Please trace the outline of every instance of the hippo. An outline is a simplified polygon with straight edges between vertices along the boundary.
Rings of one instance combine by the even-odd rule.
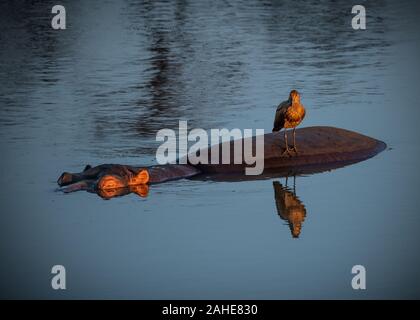
[[[264,134],[264,153],[255,155],[264,161],[264,172],[260,175],[245,175],[247,164],[238,164],[233,161],[235,149],[233,140],[225,143],[230,143],[231,163],[214,164],[209,162],[205,164],[200,163],[196,164],[174,164],[147,166],[136,166],[116,164],[104,164],[93,167],[88,164],[81,173],[71,173],[65,172],[58,178],[57,182],[63,192],[67,193],[82,190],[94,192],[107,199],[113,196],[119,196],[134,192],[143,197],[148,195],[148,185],[183,178],[191,179],[223,181],[237,181],[261,179],[270,179],[274,177],[283,177],[321,172],[338,168],[368,159],[385,150],[386,144],[379,140],[351,131],[332,127],[320,126],[297,129],[299,146],[299,153],[291,157],[283,157],[285,143],[284,138],[277,132]],[[207,153],[210,160],[212,151],[223,148],[223,143],[208,148]]]

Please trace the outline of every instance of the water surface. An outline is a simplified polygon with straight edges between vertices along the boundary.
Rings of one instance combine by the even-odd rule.
[[[367,1],[367,31],[354,31],[351,27],[351,5],[344,1],[323,1],[300,3],[293,1],[61,1],[67,11],[67,30],[53,31],[50,26],[52,1],[23,1],[3,2],[0,6],[0,126],[1,148],[0,167],[3,185],[0,195],[0,285],[2,298],[258,298],[420,298],[418,242],[419,214],[418,125],[420,118],[418,9],[414,3],[394,4],[389,1]],[[233,182],[182,180],[152,186],[146,199],[133,194],[106,201],[94,194],[81,192],[68,195],[56,192],[56,180],[63,170],[79,172],[86,164],[117,163],[146,165],[155,163],[156,133],[161,128],[177,128],[179,120],[188,120],[189,128],[262,128],[270,132],[276,106],[292,88],[299,90],[308,112],[303,126],[330,125],[360,132],[387,142],[388,150],[367,161],[334,171],[296,178],[295,194],[306,210],[299,238],[293,238],[288,222],[278,214],[274,186],[286,186],[285,179]],[[67,271],[67,291],[55,291],[50,288],[51,266],[63,264]],[[351,287],[351,267],[358,263],[367,268],[367,291],[354,291]],[[293,178],[289,180],[287,192],[293,191]]]

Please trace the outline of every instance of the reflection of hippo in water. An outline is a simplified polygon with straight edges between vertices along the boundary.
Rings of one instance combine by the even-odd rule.
[[[152,166],[148,167],[111,164],[100,165],[95,167],[87,166],[82,173],[63,173],[57,181],[65,193],[80,190],[85,190],[98,193],[106,199],[114,195],[121,195],[134,192],[142,196],[147,195],[147,184],[159,183],[170,180],[195,177],[193,179],[212,179],[220,181],[230,181],[262,179],[292,175],[314,173],[337,168],[367,159],[384,150],[386,146],[383,142],[351,131],[330,127],[306,127],[298,130],[299,154],[292,157],[283,157],[284,141],[279,133],[269,133],[264,136],[264,152],[254,156],[264,161],[264,173],[256,176],[248,176],[244,174],[247,164],[234,164],[235,154],[234,141],[230,142],[231,162],[226,164],[173,164]],[[212,151],[223,149],[222,144],[209,147],[208,156],[211,160]],[[253,151],[255,155],[255,145]]]

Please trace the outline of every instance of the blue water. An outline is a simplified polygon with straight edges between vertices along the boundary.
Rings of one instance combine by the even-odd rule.
[[[289,298],[420,298],[419,256],[418,252],[420,219],[418,190],[419,122],[420,40],[418,34],[418,10],[415,2],[361,1],[367,9],[367,30],[357,32],[351,28],[351,5],[345,1],[323,1],[300,3],[293,1],[126,1],[61,1],[67,12],[67,30],[51,30],[51,1],[1,2],[0,7],[0,126],[1,148],[0,167],[3,187],[0,193],[0,297],[5,298],[137,298],[143,299],[226,298],[278,299]],[[262,128],[270,132],[276,105],[285,99],[292,88],[300,90],[307,114],[302,126],[329,125],[353,130],[386,141],[388,149],[372,159],[334,171],[296,178],[296,194],[307,210],[299,238],[293,238],[286,221],[278,217],[272,181],[285,183],[285,179],[238,182],[221,182],[182,180],[151,186],[148,197],[141,198],[134,194],[106,201],[94,194],[83,192],[66,195],[56,191],[56,180],[63,171],[79,172],[87,164],[115,163],[148,165],[155,163],[156,133],[161,128],[177,128],[179,120],[188,120],[189,128]],[[67,290],[57,291],[51,289],[51,267],[58,264],[66,266]],[[351,268],[357,264],[365,265],[367,272],[367,290],[353,290]]]

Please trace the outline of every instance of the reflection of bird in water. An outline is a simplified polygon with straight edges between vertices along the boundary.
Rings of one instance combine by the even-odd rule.
[[[274,123],[272,132],[279,131],[284,127],[285,150],[282,155],[286,154],[290,155],[291,151],[295,151],[296,155],[298,152],[296,142],[296,135],[295,131],[297,126],[301,123],[305,116],[306,112],[304,106],[300,102],[300,95],[296,90],[292,90],[289,95],[289,99],[280,103],[276,111]],[[293,128],[293,147],[290,149],[288,145],[287,136],[287,129]]]
[[[273,181],[273,185],[274,191],[277,210],[278,214],[280,218],[288,222],[293,238],[298,238],[301,232],[303,222],[306,216],[306,210],[304,205],[298,198],[295,193],[295,186],[292,191],[287,188],[287,179],[286,181],[286,187],[283,187],[279,181]]]

